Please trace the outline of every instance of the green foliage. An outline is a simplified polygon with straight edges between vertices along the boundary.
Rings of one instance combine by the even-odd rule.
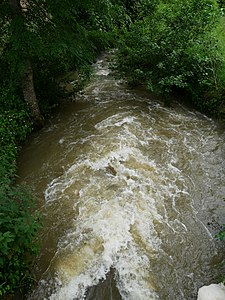
[[[1,160],[4,156],[12,165],[16,157],[18,149],[18,143],[26,138],[27,134],[31,132],[31,125],[29,117],[29,113],[20,98],[18,97],[10,90],[8,88],[2,87],[1,91],[0,100],[0,154]]]
[[[37,216],[30,211],[33,206],[31,195],[23,189],[15,186],[13,181],[16,170],[16,159],[18,151],[19,143],[25,139],[27,134],[31,132],[31,123],[28,111],[22,100],[17,94],[14,89],[2,85],[0,96],[0,245],[0,298],[5,294],[12,293],[17,289],[22,287],[22,285],[28,282],[29,274],[28,261],[25,261],[25,255],[30,255],[34,254],[36,246],[32,242],[38,228]]]
[[[216,237],[220,240],[221,240],[221,241],[225,239],[225,225],[224,223],[223,227],[217,235],[216,233]]]
[[[28,283],[30,276],[28,256],[36,254],[37,246],[33,241],[40,226],[37,213],[31,213],[34,207],[32,197],[26,190],[21,187],[12,187],[9,178],[5,177],[5,179],[1,181],[0,188],[0,241],[1,245],[0,252],[0,297],[7,293],[12,293],[17,289],[22,288],[24,283]],[[5,170],[1,166],[0,171],[0,177],[5,176]]]
[[[113,36],[113,26],[112,15],[114,10],[111,1],[106,0],[99,2],[89,0],[72,2],[67,0],[58,1],[48,0],[33,0],[28,3],[22,4],[22,9],[19,8],[15,13],[13,3],[20,3],[17,1],[2,0],[0,4],[0,18],[1,22],[0,35],[1,46],[0,51],[0,66],[3,71],[0,75],[0,87],[3,82],[9,89],[14,88],[15,96],[22,98],[23,76],[27,59],[32,62],[32,66],[34,71],[34,85],[41,110],[44,115],[48,114],[51,108],[57,104],[57,100],[63,96],[58,84],[57,78],[72,70],[79,70],[88,64],[93,62],[98,54],[112,44]]]
[[[225,239],[225,224],[223,224],[221,229],[220,230],[216,235],[215,237],[221,241],[224,241]],[[225,284],[225,276],[223,276],[222,280]],[[223,260],[223,263],[225,263],[225,260]],[[224,200],[225,202],[225,199]]]
[[[223,240],[225,240],[225,224],[223,224],[221,230],[216,234],[216,238],[217,238],[222,241]],[[225,197],[224,200],[225,202]]]
[[[114,5],[121,1],[104,1],[80,0],[73,2],[66,0],[34,0],[22,3],[22,10],[18,7],[15,12],[14,5],[21,2],[16,1],[1,0],[0,5],[0,65],[1,69],[0,76],[0,240],[1,244],[0,251],[0,297],[20,287],[24,278],[28,278],[30,273],[27,262],[27,255],[34,255],[36,247],[32,242],[39,227],[37,215],[32,213],[33,209],[32,196],[21,188],[14,186],[14,178],[16,171],[16,159],[19,145],[32,130],[31,113],[24,102],[23,95],[23,83],[27,60],[31,61],[34,78],[34,86],[41,110],[44,115],[48,115],[52,107],[56,106],[59,99],[65,96],[59,85],[59,78],[63,75],[75,70],[79,73],[76,90],[84,84],[90,73],[89,65],[93,62],[100,53],[115,42],[115,22],[112,18],[116,17]]]
[[[130,31],[125,33],[121,41],[118,53],[118,62],[119,68],[131,84],[135,84],[144,83],[150,91],[158,93],[170,93],[178,90],[182,90],[189,94],[198,108],[212,113],[216,113],[224,107],[224,80],[221,75],[224,77],[224,61],[225,53],[220,46],[218,41],[223,37],[219,38],[216,29],[220,27],[219,22],[221,15],[218,9],[215,1],[211,0],[185,0],[181,1],[175,0],[166,1],[152,2],[152,9],[148,14],[144,11],[142,19],[137,21],[130,27]]]
[[[37,216],[31,212],[33,205],[31,195],[23,189],[18,187],[13,186],[13,180],[16,169],[15,161],[17,156],[19,143],[24,140],[29,132],[31,132],[31,124],[28,111],[20,97],[16,95],[13,88],[2,86],[0,97],[0,245],[0,297],[7,293],[11,293],[22,286],[25,282],[27,283],[29,276],[28,261],[25,262],[25,255],[30,255],[34,254],[36,247],[32,242],[38,228]]]
[[[225,9],[225,0],[219,0],[217,1],[219,5],[222,9]]]

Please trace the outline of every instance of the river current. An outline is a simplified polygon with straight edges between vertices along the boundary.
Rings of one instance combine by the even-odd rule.
[[[124,81],[115,79],[109,68],[110,56],[106,55],[99,59],[95,65],[95,76],[89,84],[76,98],[73,103],[63,103],[60,109],[40,133],[35,133],[24,146],[19,159],[19,182],[31,186],[43,216],[44,227],[40,233],[41,251],[33,266],[37,279],[37,286],[28,299],[73,300],[71,299],[116,300],[193,300],[197,298],[198,288],[206,284],[219,281],[221,274],[225,271],[221,262],[224,249],[221,242],[215,240],[215,235],[225,221],[225,204],[223,200],[225,196],[225,134],[223,128],[214,121],[199,113],[172,100],[168,106],[163,100],[138,90],[131,90]]]

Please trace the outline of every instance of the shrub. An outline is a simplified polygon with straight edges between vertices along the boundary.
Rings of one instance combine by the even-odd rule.
[[[4,175],[7,173],[4,167],[0,167],[0,174],[1,179],[0,188],[0,241],[1,245],[0,252],[0,297],[2,297],[6,294],[12,293],[19,288],[23,288],[24,284],[30,283],[29,256],[35,254],[37,250],[37,245],[32,242],[40,226],[37,213],[31,213],[34,208],[34,203],[30,193],[24,188],[16,186],[12,186],[10,178]]]
[[[1,87],[0,106],[0,153],[1,163],[5,164],[7,160],[7,167],[11,166],[10,169],[13,167],[16,157],[18,150],[18,146],[21,141],[25,140],[27,134],[31,132],[31,123],[28,110],[21,99],[17,96],[7,87]]]
[[[18,144],[25,139],[27,135],[31,130],[31,124],[28,111],[19,97],[12,93],[12,89],[8,87],[2,87],[0,99],[0,245],[0,298],[6,294],[11,293],[28,283],[30,275],[28,256],[33,255],[37,249],[35,244],[33,244],[33,240],[39,227],[38,215],[32,212],[34,208],[34,203],[31,195],[25,188],[14,185],[14,178],[16,171],[16,159],[18,152]]]
[[[223,106],[224,84],[222,77],[224,73],[224,52],[220,46],[218,41],[223,40],[221,34],[221,39],[215,30],[220,26],[221,15],[214,0],[209,0],[194,1],[186,0],[180,1],[176,0],[172,0],[168,2],[161,0],[153,9],[150,13],[132,25],[129,32],[126,32],[121,41],[118,53],[118,64],[119,68],[132,84],[144,83],[149,90],[158,93],[170,93],[176,90],[182,90],[189,94],[191,98],[198,108],[212,112],[217,111],[217,108]]]

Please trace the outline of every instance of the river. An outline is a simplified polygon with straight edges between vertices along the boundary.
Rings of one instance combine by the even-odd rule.
[[[222,264],[223,244],[215,239],[215,235],[225,221],[225,204],[223,200],[225,196],[225,135],[223,127],[205,116],[173,100],[167,105],[160,99],[139,90],[130,89],[124,81],[115,79],[109,69],[110,55],[105,55],[95,63],[95,75],[87,87],[78,95],[73,103],[63,103],[60,109],[42,130],[31,137],[23,147],[18,163],[19,182],[31,187],[43,217],[44,226],[39,236],[41,250],[32,267],[37,279],[37,285],[34,291],[29,295],[29,299],[70,300],[74,299],[113,300],[123,299],[130,300],[195,300],[200,286],[221,280],[220,275],[225,271]]]

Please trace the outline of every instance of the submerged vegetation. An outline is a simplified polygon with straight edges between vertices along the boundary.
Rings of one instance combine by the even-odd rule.
[[[191,100],[197,108],[206,113],[219,117],[225,117],[225,19],[224,15],[225,5],[224,1],[204,0],[159,0],[110,0],[98,1],[84,0],[74,1],[32,0],[25,1],[13,0],[2,0],[0,6],[0,65],[1,69],[0,78],[0,228],[1,247],[0,252],[0,297],[7,293],[12,293],[22,285],[29,276],[29,261],[27,257],[35,253],[36,246],[32,243],[39,226],[38,218],[34,211],[32,196],[22,188],[15,186],[16,162],[19,146],[33,130],[40,128],[44,125],[44,120],[58,103],[59,99],[66,96],[65,92],[59,85],[58,78],[73,70],[82,73],[84,77],[88,77],[90,65],[103,50],[114,47],[118,48],[117,55],[117,69],[132,85],[143,84],[152,92],[162,94],[181,93]]]

